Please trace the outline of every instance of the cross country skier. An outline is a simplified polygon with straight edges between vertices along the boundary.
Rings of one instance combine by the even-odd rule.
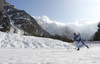
[[[89,48],[82,40],[80,36],[78,34],[77,36],[75,32],[74,35],[74,40],[78,40],[77,43],[77,50],[80,50],[79,46],[80,48],[79,43],[79,42],[83,42],[81,43],[86,46],[88,48]]]

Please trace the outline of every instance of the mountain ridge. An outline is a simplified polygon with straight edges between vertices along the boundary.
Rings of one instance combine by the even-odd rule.
[[[2,9],[0,11],[2,15],[1,15],[0,19],[1,17],[0,25],[3,26],[3,27],[2,31],[6,32],[4,31],[9,31],[13,30],[14,33],[18,33],[20,31],[22,34],[27,35],[41,36],[50,37],[50,34],[38,25],[38,24],[35,19],[26,12],[23,10],[19,10],[14,7],[14,5],[12,5],[6,2],[6,0],[0,0],[0,4],[2,5],[0,9]],[[5,18],[5,22],[2,20],[6,17],[8,21],[8,23]],[[9,28],[10,29],[7,28],[8,26]],[[4,30],[7,29],[9,30]],[[5,24],[6,22],[6,26]]]

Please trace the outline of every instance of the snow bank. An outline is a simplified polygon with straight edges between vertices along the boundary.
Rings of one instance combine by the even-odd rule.
[[[59,49],[68,48],[66,49],[72,48],[69,43],[60,41],[61,40],[56,40],[48,38],[43,38],[31,36],[24,36],[16,34],[12,34],[0,32],[0,47],[4,47],[5,49],[5,47],[9,48],[7,47],[12,48],[27,48],[40,49]]]
[[[43,38],[31,36],[24,36],[16,34],[14,34],[4,33],[0,32],[0,64],[100,64],[100,41],[87,42],[87,44],[88,44],[90,48],[88,50],[86,47],[82,47],[80,51],[76,51],[76,49],[74,49],[76,44],[71,44],[57,40],[55,40],[48,38]]]

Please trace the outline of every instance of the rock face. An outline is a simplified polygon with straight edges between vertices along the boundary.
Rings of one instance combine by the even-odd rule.
[[[0,15],[1,13],[0,18],[0,25],[4,28],[1,30],[5,31],[9,31],[13,29],[13,32],[17,33],[19,31],[24,32],[22,33],[28,35],[43,36],[50,37],[50,34],[40,27],[34,18],[32,17],[23,10],[19,10],[17,9],[12,5],[8,3],[4,0],[0,0],[0,6],[1,4],[0,11]]]
[[[11,24],[10,23],[9,17],[5,16],[0,10],[0,25],[2,26],[1,31],[6,32],[6,31],[10,31]]]
[[[6,0],[0,0],[0,11],[3,11],[3,6],[7,4]]]

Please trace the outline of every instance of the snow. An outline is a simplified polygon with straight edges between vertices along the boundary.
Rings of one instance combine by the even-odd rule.
[[[20,34],[20,35],[24,34],[24,31],[20,29],[18,29],[22,26],[20,24],[15,26],[14,23],[14,21],[10,19],[13,15],[9,15],[9,18],[11,22],[9,23],[13,26],[10,28],[10,33],[14,33],[15,29],[16,29],[16,33]],[[16,26],[17,26],[18,27],[16,27]]]
[[[0,46],[0,47],[4,47],[13,48],[34,48],[34,49],[38,48],[42,49],[40,48],[48,49],[46,48],[51,49],[57,48],[56,49],[62,48],[60,49],[65,48],[69,48],[70,45],[68,43],[60,41],[61,40],[55,40],[47,38],[40,38],[32,36],[23,36],[18,34],[14,34],[4,33],[0,32],[0,38],[1,36],[0,43],[1,41]],[[70,46],[70,48],[71,48],[71,47]]]
[[[3,28],[0,24],[0,29],[4,29]]]
[[[80,48],[80,51],[76,51],[76,47],[75,44],[71,43],[63,42],[64,41],[55,40],[48,38],[43,38],[31,36],[22,36],[22,35],[6,33],[0,32],[0,64],[99,64],[100,62],[100,41],[85,42],[90,48],[88,49],[84,46]]]

